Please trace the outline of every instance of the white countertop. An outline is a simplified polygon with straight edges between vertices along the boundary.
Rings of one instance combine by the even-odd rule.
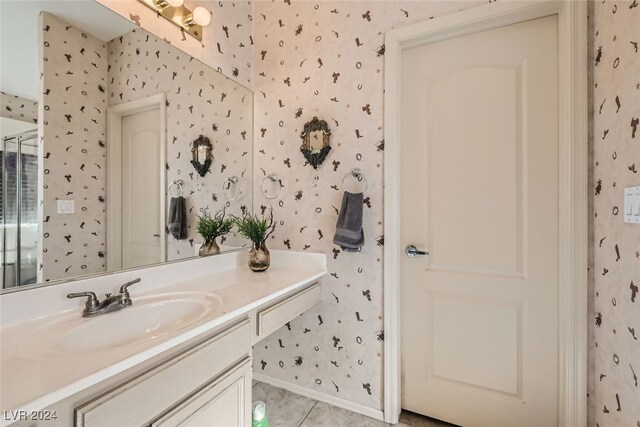
[[[0,338],[1,349],[0,380],[0,410],[40,410],[221,325],[302,286],[326,274],[325,255],[278,251],[272,251],[272,263],[270,269],[261,273],[251,272],[246,265],[246,251],[242,251],[193,260],[82,280],[43,288],[39,294],[34,290],[0,296],[0,306],[3,310]],[[131,287],[130,292],[135,306],[136,298],[149,298],[160,293],[184,292],[203,294],[219,299],[220,306],[198,319],[187,328],[138,343],[97,351],[63,352],[51,345],[55,331],[50,325],[60,320],[81,324],[99,319],[113,319],[128,309],[91,319],[80,318],[84,300],[71,302],[63,297],[69,292],[92,290],[98,294],[111,291],[117,285],[133,276],[142,278],[142,282]],[[33,314],[40,308],[40,316],[27,317],[16,308],[16,304],[23,306],[27,312]],[[58,306],[66,301],[65,310],[47,311],[50,305]],[[41,330],[47,330],[47,336],[42,335]],[[46,304],[49,296],[51,304]]]

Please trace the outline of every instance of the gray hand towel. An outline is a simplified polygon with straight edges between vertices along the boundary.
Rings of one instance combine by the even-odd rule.
[[[364,235],[362,226],[363,218],[363,193],[352,194],[348,192],[344,192],[341,208],[338,216],[333,243],[341,246],[342,250],[349,252],[358,252],[364,244]]]
[[[167,231],[176,239],[178,240],[187,238],[186,209],[186,205],[184,197],[180,196],[181,197],[172,197],[170,203]]]

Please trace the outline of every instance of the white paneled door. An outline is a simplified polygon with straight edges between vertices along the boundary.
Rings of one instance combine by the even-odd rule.
[[[122,225],[122,268],[135,267],[161,262],[162,225],[160,219],[161,205],[161,174],[160,145],[162,140],[159,109],[158,108],[126,116],[122,118]]]
[[[558,422],[558,214],[559,208],[558,193],[558,25],[556,16],[551,16],[423,45],[402,51],[401,81],[402,183],[401,230],[403,248],[411,244],[429,254],[402,257],[402,408],[465,426],[555,426]]]

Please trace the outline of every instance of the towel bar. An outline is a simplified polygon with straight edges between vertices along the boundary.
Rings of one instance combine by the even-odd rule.
[[[225,196],[229,201],[233,201],[237,199],[240,195],[239,180],[237,176],[231,176],[224,181],[222,187],[225,192]],[[235,196],[234,194],[232,198],[226,194],[226,190],[230,190],[232,186],[235,186]]]
[[[349,173],[345,174],[345,175],[342,180],[342,189],[344,192],[344,184],[347,177],[351,176],[355,178],[360,182],[364,181],[364,188],[362,192],[364,193],[367,189],[368,187],[368,183],[364,175],[360,169],[358,168],[353,168]]]
[[[266,177],[262,180],[261,187],[261,191],[265,198],[271,200],[275,199],[279,197],[283,187],[282,181],[278,177],[275,173],[264,176]],[[271,197],[268,196],[265,190],[264,185],[267,180],[269,180],[273,182],[278,184],[278,190],[275,196]]]
[[[168,193],[170,197],[171,195],[171,190],[174,185],[177,186],[180,192],[179,196],[182,197],[183,197],[183,189],[182,184],[183,186],[183,181],[181,180],[175,180],[171,182],[168,188]]]

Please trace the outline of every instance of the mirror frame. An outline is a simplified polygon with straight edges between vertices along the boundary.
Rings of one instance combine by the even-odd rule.
[[[303,132],[300,135],[303,141],[300,151],[301,151],[307,161],[307,163],[312,165],[314,169],[317,169],[320,164],[324,161],[331,149],[330,140],[331,132],[326,121],[324,120],[319,120],[315,115],[310,122],[305,123]],[[311,133],[315,131],[323,131],[323,147],[318,151],[313,151],[311,145]]]

